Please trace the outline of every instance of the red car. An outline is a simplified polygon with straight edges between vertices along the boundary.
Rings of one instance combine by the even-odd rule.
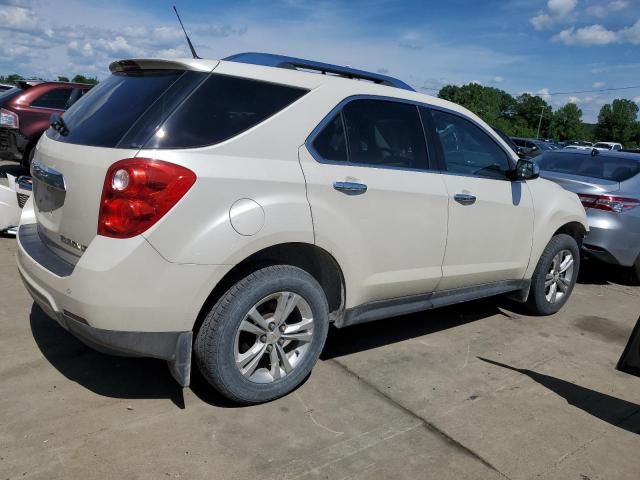
[[[22,165],[29,166],[34,152],[34,148],[41,135],[50,125],[52,114],[61,114],[90,89],[92,85],[75,83],[34,81],[19,81],[16,87],[0,92],[0,159],[21,161]]]

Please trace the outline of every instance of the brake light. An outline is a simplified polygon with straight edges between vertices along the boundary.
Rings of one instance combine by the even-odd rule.
[[[119,161],[113,164],[107,172],[103,187],[98,222],[98,235],[116,238],[129,238],[144,232],[158,221],[180,200],[196,181],[196,174],[184,167],[163,161],[144,158],[133,158]]]
[[[0,108],[0,127],[13,128],[19,128],[19,122],[18,115],[11,111],[7,110],[3,108]]]
[[[581,202],[585,208],[590,208],[619,213],[623,213],[623,212],[640,206],[640,200],[638,199],[604,195],[578,194]]]

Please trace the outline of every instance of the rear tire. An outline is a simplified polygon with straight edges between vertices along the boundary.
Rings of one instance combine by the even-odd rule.
[[[290,392],[303,382],[315,364],[324,346],[329,326],[327,300],[321,287],[311,275],[297,267],[279,265],[262,268],[242,279],[224,293],[205,318],[195,340],[194,349],[195,360],[203,376],[220,394],[237,403],[254,404],[273,400]]]
[[[579,270],[580,262],[580,254],[578,244],[574,238],[565,234],[558,234],[552,238],[540,257],[532,278],[527,306],[530,311],[537,315],[550,315],[559,311],[569,299],[575,285]]]

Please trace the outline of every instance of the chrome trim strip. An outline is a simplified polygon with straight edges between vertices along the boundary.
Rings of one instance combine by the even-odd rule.
[[[66,192],[66,185],[62,173],[39,162],[34,160],[31,165],[31,175],[35,178],[49,186],[60,191]]]

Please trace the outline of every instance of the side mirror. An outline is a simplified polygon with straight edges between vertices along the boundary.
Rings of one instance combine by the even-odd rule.
[[[516,181],[519,180],[532,180],[538,178],[540,175],[540,169],[538,165],[533,162],[525,159],[521,159],[517,162],[515,170],[513,170],[511,175],[511,179]]]

